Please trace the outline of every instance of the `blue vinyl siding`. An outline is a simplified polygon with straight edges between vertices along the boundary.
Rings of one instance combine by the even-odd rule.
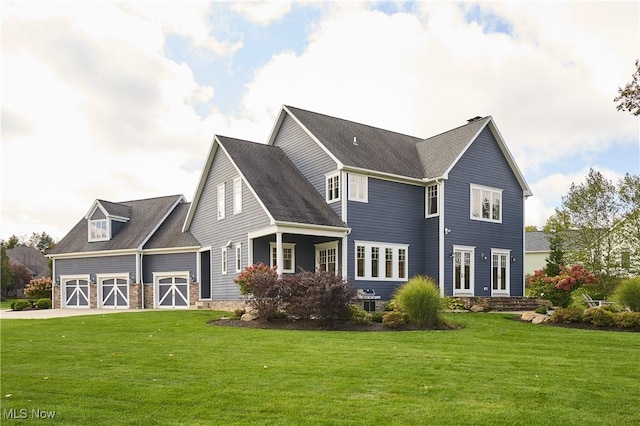
[[[248,266],[248,232],[268,226],[270,222],[269,218],[249,189],[245,181],[242,182],[242,213],[233,215],[233,180],[240,176],[222,149],[218,147],[216,151],[210,171],[207,177],[190,229],[195,238],[200,242],[202,247],[211,246],[211,298],[215,300],[235,300],[241,297],[237,285],[232,281],[237,275],[235,271],[235,243],[242,243],[242,266]],[[217,186],[225,182],[225,202],[226,214],[224,219],[217,221]],[[227,253],[227,274],[222,275],[221,260],[221,248],[226,245],[229,240],[233,242]]]
[[[273,144],[281,148],[285,154],[322,196],[324,199],[326,196],[326,174],[337,170],[337,164],[291,117],[287,115],[284,119]],[[341,214],[342,207],[340,202],[334,202],[329,204],[339,216]]]
[[[445,295],[452,295],[453,261],[449,255],[453,245],[475,246],[475,277],[474,295],[479,296],[491,296],[491,248],[511,250],[511,255],[517,260],[510,263],[510,296],[523,296],[523,210],[524,206],[523,191],[506,160],[490,130],[485,128],[450,172],[449,179],[445,182],[444,201],[445,227],[451,229],[451,233],[445,236],[444,261],[445,283]],[[470,219],[470,183],[502,189],[502,223],[493,223]],[[480,259],[483,253],[487,256],[487,260]]]
[[[191,253],[181,253],[163,254],[147,255],[143,256],[143,273],[144,283],[153,283],[153,272],[179,272],[188,271],[191,275],[196,276],[197,256],[197,252]]]
[[[307,236],[298,234],[283,234],[283,243],[291,243],[295,244],[295,271],[298,272],[300,268],[306,271],[315,271],[315,245],[335,241],[336,238]],[[254,263],[259,263],[270,264],[270,243],[276,243],[275,235],[272,235],[254,239]],[[338,241],[338,271],[341,267],[341,258],[342,254],[340,241]]]
[[[355,280],[355,241],[367,241],[383,243],[408,244],[408,277],[420,274],[425,274],[425,246],[424,187],[416,186],[368,177],[368,203],[349,201],[347,207],[348,220],[347,224],[353,229],[348,238],[348,281],[358,288],[371,288],[384,299],[388,299],[401,282]],[[437,251],[427,255],[437,257]],[[432,237],[427,237],[428,242]]]
[[[108,256],[87,258],[55,259],[55,270],[56,278],[62,275],[97,274],[114,273],[124,273],[135,274],[136,270],[136,264],[135,255],[125,255],[121,256]]]
[[[425,246],[424,269],[422,274],[432,278],[437,282],[439,281],[439,240],[440,236],[439,225],[439,217],[432,217],[424,220],[424,240]]]

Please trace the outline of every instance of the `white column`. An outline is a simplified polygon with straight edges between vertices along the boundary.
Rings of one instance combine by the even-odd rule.
[[[283,255],[283,251],[282,232],[277,232],[276,235],[276,264],[278,267],[277,271],[278,277],[282,277],[282,272],[284,261]]]

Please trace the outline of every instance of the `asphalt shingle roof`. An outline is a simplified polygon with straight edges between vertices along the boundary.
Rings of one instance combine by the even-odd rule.
[[[427,139],[419,138],[297,108],[285,106],[343,165],[418,179],[441,177],[458,157],[476,134],[488,121],[489,117],[478,119],[467,124]],[[353,143],[355,136],[357,145]]]
[[[526,231],[525,234],[525,252],[548,251],[550,250],[549,242],[546,235],[543,231]]]
[[[88,221],[84,218],[79,221],[65,237],[51,250],[49,254],[88,252],[108,250],[131,249],[137,248],[143,243],[145,238],[156,228],[162,219],[176,202],[183,197],[182,195],[169,196],[122,202],[116,203],[131,208],[130,218],[110,241],[88,242]]]
[[[447,171],[476,134],[485,124],[490,118],[486,117],[421,141],[417,145],[417,150],[422,166],[425,178],[434,178],[442,176]]]
[[[129,218],[131,217],[131,206],[119,203],[115,203],[104,200],[97,200],[107,211],[110,216],[115,216]]]
[[[308,180],[301,173],[279,147],[221,136],[217,136],[218,141],[241,171],[248,182],[271,215],[277,221],[343,227],[347,227],[340,218]]]
[[[422,139],[350,121],[293,107],[285,107],[344,165],[403,176],[421,179],[424,175],[420,161],[418,157],[416,146]],[[353,144],[355,136],[357,145]]]
[[[182,232],[182,228],[191,203],[181,203],[180,202],[150,239],[144,246],[145,249],[168,248],[201,246],[199,243],[190,231]]]

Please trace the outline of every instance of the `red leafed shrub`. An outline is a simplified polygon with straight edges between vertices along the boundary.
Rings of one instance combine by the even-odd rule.
[[[282,284],[284,308],[286,313],[295,317],[307,319],[312,318],[331,321],[348,318],[351,314],[349,305],[356,295],[358,291],[346,282],[340,276],[324,271],[311,272],[307,271],[303,271],[294,275],[287,275],[282,278]]]
[[[253,293],[251,286],[254,284],[252,282],[255,277],[261,276],[265,276],[277,278],[277,267],[271,267],[263,263],[260,263],[245,267],[243,271],[233,280],[239,287],[242,295],[247,295]]]
[[[598,280],[585,268],[581,265],[575,265],[571,267],[562,267],[560,271],[559,275],[550,278],[556,288],[569,292],[575,288],[587,284],[595,284]]]
[[[535,271],[534,274],[527,277],[527,294],[532,297],[536,297],[550,300],[554,306],[567,307],[571,301],[570,293],[574,290],[584,285],[593,284],[597,283],[597,278],[581,265],[575,265],[571,267],[561,267],[560,272],[557,276],[550,277],[542,270]]]

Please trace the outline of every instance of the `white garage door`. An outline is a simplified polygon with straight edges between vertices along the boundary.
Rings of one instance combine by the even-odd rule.
[[[188,273],[176,275],[154,275],[155,288],[154,295],[155,293],[156,307],[161,308],[184,309],[188,309],[189,305],[189,294]]]
[[[64,302],[64,306],[68,308],[89,308],[89,283],[88,278],[61,278],[62,284]]]
[[[106,277],[104,278],[99,278],[100,288],[101,306],[105,308],[128,308],[129,306],[128,302],[129,290],[128,279],[125,277]]]

